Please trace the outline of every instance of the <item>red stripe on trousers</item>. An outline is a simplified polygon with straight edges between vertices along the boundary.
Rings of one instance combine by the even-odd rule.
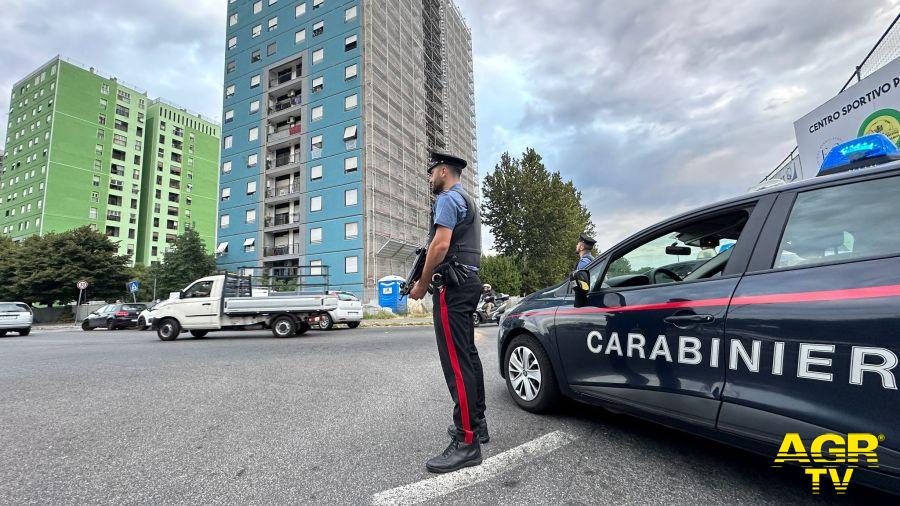
[[[457,358],[455,347],[452,337],[449,321],[449,317],[445,297],[445,288],[441,287],[440,292],[441,318],[451,364],[455,377],[458,396],[464,433],[464,440],[465,444],[472,444],[473,440],[473,432],[471,431],[465,386]]]

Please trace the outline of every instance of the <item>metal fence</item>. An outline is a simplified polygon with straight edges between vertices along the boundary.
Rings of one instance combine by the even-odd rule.
[[[869,52],[855,68],[848,79],[837,94],[839,94],[854,83],[859,81],[871,74],[900,55],[900,14],[898,14]],[[760,181],[760,185],[768,181],[781,180],[789,182],[802,176],[802,167],[799,161],[796,145],[789,155],[780,163],[764,178]]]

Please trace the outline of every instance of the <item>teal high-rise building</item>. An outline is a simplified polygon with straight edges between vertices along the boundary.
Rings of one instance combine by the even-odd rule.
[[[475,196],[479,195],[475,140],[474,97],[470,33],[452,0],[409,0],[394,2],[359,0],[229,0],[227,19],[217,249],[219,267],[236,270],[242,267],[278,268],[302,265],[327,266],[330,288],[351,291],[372,299],[378,278],[388,274],[405,274],[413,249],[424,242],[430,225],[430,200],[425,165],[428,149],[436,148],[454,152],[471,162],[462,184]]]

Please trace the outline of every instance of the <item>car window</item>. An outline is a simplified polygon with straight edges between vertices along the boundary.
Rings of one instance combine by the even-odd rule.
[[[338,296],[339,300],[344,301],[358,301],[359,299],[351,294],[347,294],[341,293],[342,294],[338,294]]]
[[[111,306],[110,305],[106,305],[97,309],[97,313],[107,313]]]
[[[184,298],[194,298],[209,297],[211,294],[213,283],[210,279],[209,281],[201,281],[194,284],[185,291]]]
[[[900,254],[900,176],[807,191],[798,194],[786,226],[773,267],[778,268],[839,261],[871,256]]]
[[[752,208],[744,208],[679,224],[668,231],[653,237],[626,252],[614,256],[599,284],[592,278],[594,289],[628,287],[672,283],[720,276],[727,264],[734,246],[749,217]]]
[[[141,304],[124,304],[122,307],[123,310],[132,311],[138,311],[138,312],[142,311],[147,308],[146,307],[145,305]]]
[[[29,312],[28,306],[24,304],[12,303],[0,303],[0,312]]]

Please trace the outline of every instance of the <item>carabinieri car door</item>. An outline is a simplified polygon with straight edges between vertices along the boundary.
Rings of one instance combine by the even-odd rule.
[[[573,391],[591,398],[686,423],[714,427],[724,379],[723,347],[724,319],[729,301],[745,268],[758,233],[775,197],[767,195],[760,200],[747,200],[684,217],[659,225],[613,249],[592,268],[593,290],[588,294],[586,306],[574,307],[572,298],[556,312],[556,338],[568,384]]]

